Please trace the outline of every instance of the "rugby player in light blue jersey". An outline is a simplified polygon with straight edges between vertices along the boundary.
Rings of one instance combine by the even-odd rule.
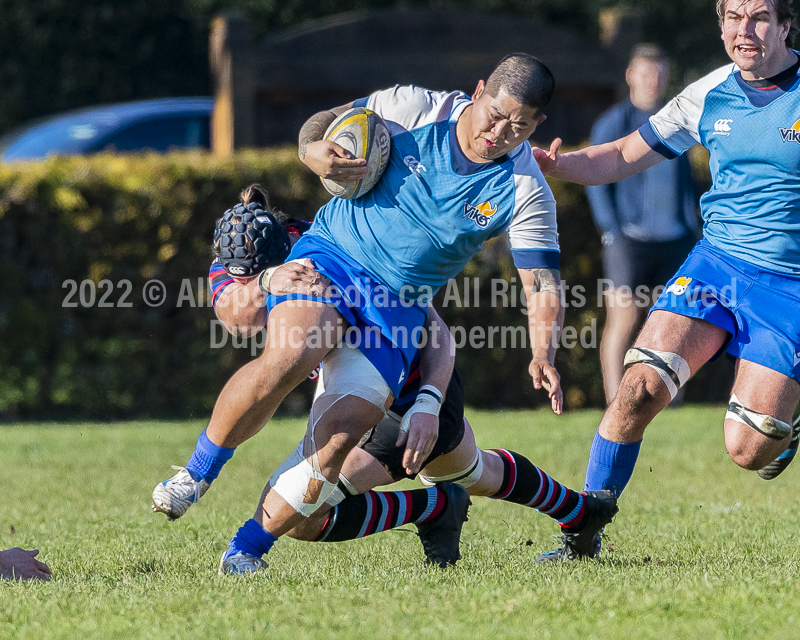
[[[635,346],[625,356],[626,371],[621,387],[601,421],[590,454],[586,478],[587,490],[608,489],[620,494],[631,477],[646,426],[705,362],[724,351],[736,360],[735,382],[724,422],[725,445],[732,459],[743,468],[759,471],[761,478],[772,479],[784,470],[798,449],[798,422],[792,416],[800,398],[800,108],[800,55],[790,47],[796,28],[790,0],[718,0],[717,8],[726,52],[734,62],[690,85],[636,132],[613,142],[560,155],[560,140],[555,140],[548,151],[534,151],[544,172],[557,178],[589,185],[616,182],[681,153],[698,142],[709,150],[713,187],[700,199],[705,233],[652,310]],[[542,560],[559,559],[560,550],[541,556]]]
[[[396,87],[359,101],[380,114],[389,125],[393,143],[388,168],[374,189],[358,200],[332,201],[320,211],[311,229],[294,245],[289,260],[312,260],[317,270],[334,284],[340,294],[330,298],[267,297],[269,341],[263,355],[237,372],[222,391],[199,449],[214,469],[230,457],[234,448],[259,431],[285,396],[327,356],[325,371],[341,383],[325,388],[325,395],[317,400],[304,444],[273,475],[254,516],[235,536],[220,565],[224,573],[257,571],[272,543],[318,509],[334,491],[343,460],[398,395],[418,347],[412,337],[426,322],[428,301],[442,285],[461,270],[487,239],[507,232],[528,300],[532,353],[530,370],[535,388],[546,387],[554,412],[561,413],[562,394],[553,361],[556,335],[563,320],[554,197],[533,157],[527,139],[544,119],[542,112],[553,93],[553,77],[543,64],[528,54],[515,54],[502,60],[486,83],[480,81],[471,99],[462,93],[435,92],[413,87]],[[365,176],[365,161],[351,158],[343,148],[322,139],[327,126],[351,104],[312,116],[300,132],[300,158],[320,177],[355,181]],[[412,415],[412,422],[436,421],[446,382],[433,389],[435,409]],[[356,349],[339,347],[345,329],[355,329]],[[264,289],[270,291],[270,270],[258,279]],[[423,456],[415,456],[410,471],[418,472]],[[199,498],[202,479],[193,478]],[[347,353],[347,357],[337,358],[333,349]]]

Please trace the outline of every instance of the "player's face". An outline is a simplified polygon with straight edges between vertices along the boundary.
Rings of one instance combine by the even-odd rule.
[[[768,78],[779,73],[789,66],[791,57],[784,41],[791,25],[791,21],[778,22],[776,12],[770,0],[727,0],[722,23],[722,37],[727,53],[742,71],[742,77],[748,80]]]
[[[473,96],[473,104],[469,113],[468,140],[459,139],[460,142],[468,142],[469,149],[462,149],[469,159],[478,162],[485,162],[499,158],[527,140],[539,124],[544,121],[545,116],[537,113],[536,109],[523,105],[501,88],[498,96],[492,96],[484,90],[485,84],[481,80]]]
[[[639,57],[632,60],[626,73],[626,79],[631,91],[631,97],[635,105],[650,110],[656,107],[661,101],[665,93],[669,78],[669,66],[664,62]]]

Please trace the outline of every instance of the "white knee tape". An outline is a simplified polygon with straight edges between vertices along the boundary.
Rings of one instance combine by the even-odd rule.
[[[691,375],[688,363],[678,354],[647,348],[638,348],[634,347],[627,352],[624,359],[624,370],[637,363],[646,364],[657,372],[665,384],[673,400],[676,396],[679,389],[684,385]]]
[[[479,481],[483,472],[483,462],[481,450],[478,450],[472,463],[467,468],[457,472],[443,476],[436,477],[419,474],[419,477],[422,483],[428,486],[432,486],[439,482],[451,482],[459,485],[467,489]]]
[[[388,385],[376,368],[359,349],[343,344],[330,351],[323,361],[315,397],[315,401],[324,395],[347,395],[360,397],[375,405],[383,411],[391,391]]]
[[[302,453],[303,442],[298,447],[284,462],[272,476],[269,481],[269,485],[294,509],[307,518],[327,501],[336,488],[335,484],[328,481],[309,461]]]
[[[734,393],[732,395],[725,419],[730,419],[742,423],[769,438],[776,440],[782,440],[789,436],[792,432],[792,427],[790,424],[768,415],[762,414],[746,408],[741,403]]]

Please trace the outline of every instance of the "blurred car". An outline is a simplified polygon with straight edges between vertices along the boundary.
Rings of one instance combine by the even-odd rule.
[[[191,97],[147,100],[81,109],[45,118],[16,129],[0,139],[0,161],[5,163],[21,160],[37,160],[52,155],[81,155],[105,151],[128,152],[149,150],[163,153],[172,149],[210,148],[210,119],[215,99],[208,97]]]

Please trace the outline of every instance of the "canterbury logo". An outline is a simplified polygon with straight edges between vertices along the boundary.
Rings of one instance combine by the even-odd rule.
[[[800,353],[796,352],[794,354],[794,363],[793,368],[797,368],[800,363]]]
[[[493,207],[488,201],[476,206],[465,202],[463,217],[474,221],[478,227],[485,229],[489,225],[491,218],[497,211],[497,204]]]
[[[235,275],[239,275],[245,273],[245,268],[240,266],[231,266],[226,270],[230,273]]]
[[[725,135],[729,135],[731,131],[731,126],[730,126],[733,121],[732,119],[719,119],[714,123],[715,134]]]

